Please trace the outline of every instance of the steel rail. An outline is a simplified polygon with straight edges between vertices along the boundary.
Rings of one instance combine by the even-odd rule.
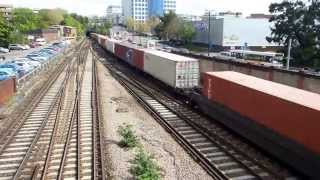
[[[252,160],[252,158],[244,154],[233,145],[228,142],[220,137],[214,139],[210,136],[211,134],[206,130],[203,134],[204,128],[193,122],[188,116],[183,114],[182,110],[176,110],[180,108],[172,105],[168,105],[165,101],[171,101],[178,104],[182,105],[181,102],[164,95],[159,92],[155,93],[156,91],[149,87],[145,83],[143,84],[134,78],[124,77],[122,73],[126,74],[125,72],[119,73],[115,72],[120,70],[116,67],[114,67],[112,63],[106,66],[112,74],[128,91],[131,94],[136,98],[138,102],[144,106],[148,112],[149,112],[158,120],[163,121],[163,118],[147,103],[144,100],[138,93],[136,93],[134,89],[138,89],[140,91],[145,93],[149,96],[156,100],[163,105],[172,112],[182,119],[184,119],[187,123],[213,142],[217,140],[225,144],[220,145],[218,144],[221,148],[225,145],[230,147],[251,161],[256,163],[262,169],[266,171],[271,175],[280,179],[284,176],[280,176],[276,173],[271,171],[255,160]],[[256,178],[261,179],[265,178],[260,176],[255,171],[234,156],[234,154],[232,154],[226,150],[224,152],[235,161],[242,165],[247,171],[252,173]],[[170,130],[179,141],[186,141],[178,132],[174,132],[175,130],[171,128],[169,124],[165,121],[160,124],[164,124],[165,128]],[[204,169],[212,169],[212,163],[208,162],[206,158],[202,158],[207,162],[200,162],[208,167]],[[196,159],[199,159],[197,149],[192,150],[187,149],[196,156]],[[213,176],[218,179],[221,174],[219,172],[217,177],[214,171]],[[185,145],[182,146],[188,146],[188,142],[179,142]],[[221,179],[229,178],[222,173],[223,178]],[[192,149],[192,144],[190,148]],[[219,171],[219,169],[215,169]]]

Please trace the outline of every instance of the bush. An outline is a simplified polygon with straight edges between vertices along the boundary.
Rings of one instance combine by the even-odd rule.
[[[160,174],[160,170],[159,166],[155,163],[151,156],[147,154],[140,148],[138,153],[136,154],[134,159],[132,162],[132,166],[130,170],[131,174],[133,175],[135,179],[140,180],[160,180],[161,175]]]
[[[121,139],[119,145],[123,147],[132,148],[137,146],[138,144],[138,140],[136,136],[134,135],[134,131],[132,130],[132,126],[130,125],[126,125],[124,126],[120,126],[118,129],[118,133],[121,137]]]

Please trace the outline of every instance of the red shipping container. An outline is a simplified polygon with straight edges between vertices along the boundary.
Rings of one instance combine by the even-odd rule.
[[[144,51],[141,49],[134,49],[133,54],[133,65],[137,68],[143,71],[144,69]]]
[[[125,45],[117,43],[115,45],[115,55],[119,58],[125,61],[131,65],[139,69],[143,70],[144,64],[144,51],[141,49],[136,48],[134,47],[130,47],[129,43]]]
[[[209,72],[203,74],[203,95],[207,97],[210,100],[223,105],[236,112],[250,119],[263,126],[273,130],[279,134],[292,140],[302,145],[313,152],[320,154],[320,135],[319,131],[320,125],[320,95],[280,84],[235,72],[225,71],[227,72]]]
[[[126,58],[127,48],[124,46],[118,43],[116,43],[115,46],[115,53],[116,57],[120,58],[121,60],[125,60]]]

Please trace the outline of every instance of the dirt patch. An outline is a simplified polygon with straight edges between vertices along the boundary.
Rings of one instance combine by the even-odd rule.
[[[117,133],[118,127],[124,124],[130,124],[138,137],[146,152],[152,155],[162,169],[163,179],[173,180],[178,179],[197,179],[201,180],[212,179],[212,177],[207,174],[200,165],[198,165],[182,147],[164,130],[136,101],[109,73],[107,69],[100,63],[97,63],[98,67],[100,86],[100,95],[101,105],[104,122],[105,137],[107,154],[107,162],[109,163],[108,172],[112,179],[134,179],[129,172],[130,166],[130,162],[133,158],[136,150],[130,150],[119,147],[118,143],[120,139]]]

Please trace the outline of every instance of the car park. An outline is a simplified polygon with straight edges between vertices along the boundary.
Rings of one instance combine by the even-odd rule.
[[[37,38],[35,42],[38,46],[42,46],[46,45],[46,42],[44,38]]]
[[[0,47],[0,53],[8,53],[9,51],[10,50],[2,47]]]
[[[31,71],[33,68],[34,70],[34,66],[27,62],[28,61],[22,60],[14,60],[10,62],[13,63],[19,66],[27,73]]]
[[[6,80],[10,78],[12,76],[6,71],[4,71],[0,69],[0,81]]]
[[[46,56],[44,56],[40,54],[29,54],[25,57],[28,58],[39,61],[43,62],[41,61],[47,61],[49,58]]]
[[[1,63],[0,68],[5,68],[12,69],[12,71],[16,72],[18,77],[20,77],[24,75],[25,73],[25,71],[19,66],[13,63],[4,63],[6,64],[2,64]]]
[[[26,47],[23,46],[19,44],[10,44],[8,48],[10,51],[13,50],[26,50]]]
[[[10,68],[0,68],[0,72],[3,72],[1,73],[4,79],[1,80],[3,80],[7,79],[11,77],[16,77],[19,75],[17,73]]]

